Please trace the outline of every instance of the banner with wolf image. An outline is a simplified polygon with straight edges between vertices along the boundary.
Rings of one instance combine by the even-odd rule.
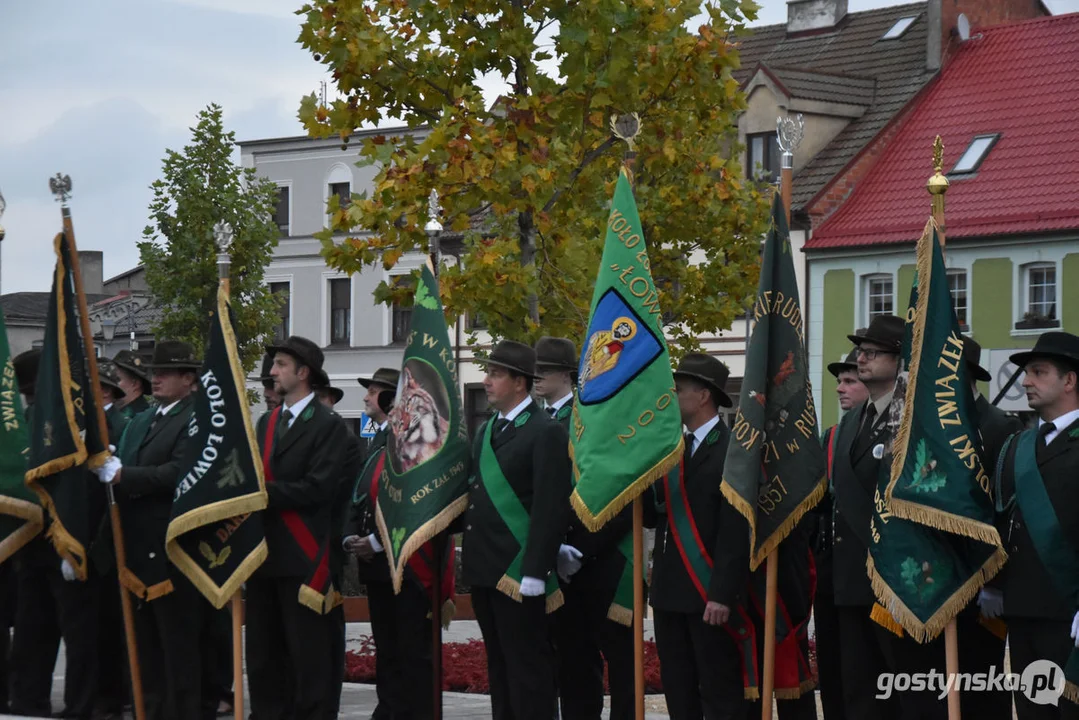
[[[400,591],[404,570],[411,555],[450,524],[467,507],[471,449],[461,399],[455,358],[435,277],[429,267],[424,266],[417,283],[411,319],[411,329],[404,355],[394,406],[389,415],[387,451],[379,473],[372,481],[380,484],[371,493],[377,493],[375,515],[396,591]]]

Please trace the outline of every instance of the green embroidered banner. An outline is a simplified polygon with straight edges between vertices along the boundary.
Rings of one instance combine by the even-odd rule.
[[[579,366],[579,381],[569,434],[575,486],[571,498],[575,510],[587,528],[597,531],[679,461],[684,449],[681,418],[657,292],[652,279],[647,251],[629,179],[623,167],[618,178],[607,226],[606,238],[592,302],[588,328]]]
[[[34,492],[27,488],[24,481],[28,450],[28,430],[8,342],[4,317],[0,309],[0,564],[41,531],[44,518],[42,509]]]
[[[993,522],[993,506],[990,497],[990,476],[983,465],[979,434],[972,417],[974,402],[970,376],[962,357],[963,342],[953,308],[937,226],[931,218],[918,243],[916,273],[908,307],[899,376],[888,418],[888,435],[883,446],[884,460],[876,494],[868,572],[878,599],[896,621],[919,642],[931,641],[1001,567],[1006,557]]]
[[[179,468],[170,521],[166,533],[166,552],[169,558],[216,608],[222,608],[268,556],[261,512],[268,505],[263,468],[249,410],[243,368],[239,358],[227,293],[220,287],[216,312],[212,314],[210,332],[188,432],[188,451]]]
[[[468,505],[468,481],[471,467],[471,448],[462,403],[454,354],[436,280],[431,269],[425,265],[421,270],[414,297],[410,330],[394,405],[388,420],[387,462],[381,475],[371,481],[379,483],[375,513],[382,545],[385,549],[396,592],[400,591],[404,570],[411,555],[449,525]]]
[[[30,457],[25,477],[27,485],[35,491],[51,517],[47,534],[60,556],[68,561],[81,581],[87,578],[86,549],[98,528],[96,519],[89,516],[90,494],[96,482],[88,470],[101,465],[109,455],[98,426],[99,415],[87,365],[90,360],[82,338],[75,294],[73,259],[68,236],[62,231],[54,240],[56,262],[37,380],[35,401],[30,428]],[[92,339],[88,348],[92,358]]]
[[[750,528],[750,568],[754,571],[798,523],[804,514],[822,499],[826,486],[826,457],[820,444],[805,346],[804,326],[784,207],[777,192],[772,204],[772,221],[764,244],[758,294],[753,308],[754,324],[748,345],[738,410],[732,426],[721,489],[725,497],[746,519]]]

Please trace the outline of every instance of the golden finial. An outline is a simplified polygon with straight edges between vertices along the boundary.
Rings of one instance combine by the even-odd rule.
[[[949,187],[949,182],[947,178],[943,173],[943,152],[944,148],[942,138],[938,135],[935,140],[933,148],[933,159],[934,173],[929,180],[927,184],[927,188],[930,193],[934,195],[943,195]]]

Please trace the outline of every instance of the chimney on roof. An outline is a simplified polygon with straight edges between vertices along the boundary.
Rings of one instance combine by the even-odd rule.
[[[103,251],[84,251],[80,250],[78,254],[84,292],[88,295],[103,294]]]
[[[835,27],[847,14],[847,0],[788,0],[788,14],[787,33],[791,34],[815,30],[823,30]]]

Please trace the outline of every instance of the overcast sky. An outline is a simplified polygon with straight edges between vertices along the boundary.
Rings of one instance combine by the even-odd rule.
[[[60,1],[47,3],[5,3],[0,13],[0,189],[8,204],[0,223],[8,230],[0,251],[0,292],[48,291],[53,261],[50,242],[60,226],[59,208],[48,191],[48,178],[59,171],[71,176],[73,185],[72,211],[79,248],[103,250],[106,278],[138,264],[137,243],[147,222],[150,184],[158,177],[166,149],[182,150],[199,110],[214,102],[224,107],[226,126],[240,140],[303,134],[296,115],[300,97],[316,90],[326,74],[296,42],[300,19],[293,14],[303,0],[96,0],[92,2]],[[785,22],[786,0],[764,0],[759,25]],[[849,0],[849,12],[900,4],[894,0]],[[1046,4],[1056,13],[1079,10],[1079,0],[1053,0]]]

